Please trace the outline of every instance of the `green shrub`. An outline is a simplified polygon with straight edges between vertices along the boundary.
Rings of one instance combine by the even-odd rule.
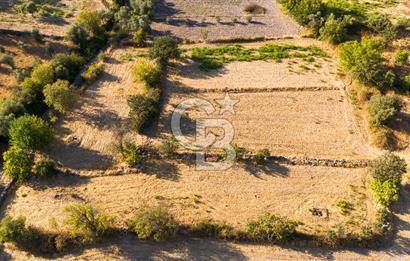
[[[6,54],[0,54],[0,67],[3,64],[7,65],[13,69],[15,68],[15,65],[13,56]]]
[[[211,219],[203,219],[194,225],[192,229],[192,233],[197,236],[202,237],[218,238],[223,239],[234,239],[238,236],[236,232],[233,227],[225,223],[219,223]]]
[[[150,89],[146,94],[130,96],[128,100],[128,104],[130,107],[130,111],[129,116],[131,120],[131,124],[134,131],[141,132],[143,128],[148,122],[151,119],[158,113],[159,90]]]
[[[353,205],[344,199],[342,199],[338,201],[337,206],[338,207],[341,214],[345,215],[349,213],[353,209]]]
[[[397,50],[394,55],[394,60],[395,64],[400,65],[404,65],[408,63],[410,52],[409,50]]]
[[[43,64],[39,64],[33,68],[31,75],[31,80],[36,84],[39,86],[44,87],[45,85],[53,83],[55,81],[55,77],[53,68],[50,64],[46,63],[41,63]]]
[[[85,62],[84,58],[74,53],[70,53],[72,54],[58,54],[53,58],[51,62],[51,66],[53,67],[56,79],[66,80],[70,82],[73,82],[76,76],[80,71]]]
[[[369,28],[371,29],[385,38],[386,42],[390,42],[394,40],[396,37],[397,33],[397,29],[388,18],[387,15],[383,14],[375,14],[370,16],[367,22]]]
[[[383,181],[375,179],[373,179],[370,184],[371,191],[373,196],[378,203],[384,206],[389,207],[391,204],[399,199],[399,192],[400,190],[398,186],[389,181]]]
[[[409,92],[410,90],[410,75],[406,75],[399,78],[395,78],[397,79],[397,89],[402,92]]]
[[[161,146],[160,144],[159,150],[160,154],[166,157],[173,156],[178,148],[179,144],[175,136],[170,136],[170,137],[162,141]]]
[[[129,229],[135,233],[139,239],[145,240],[149,240],[160,241],[165,239],[176,234],[177,228],[177,224],[173,217],[169,214],[167,208],[161,207],[144,207],[136,212],[132,218],[127,221],[127,225]]]
[[[74,204],[72,205],[66,206],[64,210],[68,215],[64,222],[69,231],[71,235],[75,237],[79,236],[83,238],[86,242],[93,242],[102,239],[110,234],[113,230],[114,218],[106,215],[102,213],[98,210],[92,206],[88,204]]]
[[[255,220],[248,222],[246,226],[246,230],[248,235],[251,240],[262,242],[282,243],[288,241],[296,235],[296,230],[298,223],[276,215],[274,214],[267,213],[262,215]]]
[[[15,97],[6,100],[1,103],[0,110],[0,135],[7,138],[8,134],[9,124],[17,117],[23,115],[25,112],[25,108],[20,99],[19,99]]]
[[[383,49],[383,45],[378,41],[373,39],[363,38],[361,42],[351,41],[344,43],[340,45],[340,54],[341,62],[342,66],[350,71],[357,77],[360,82],[367,84],[376,84],[376,76],[381,69],[382,63],[382,58],[381,54]]]
[[[18,84],[19,82],[19,84],[25,80],[25,78],[28,78],[30,76],[31,72],[29,69],[15,69],[15,77],[17,81]]]
[[[40,118],[36,116],[30,115],[25,115],[13,120],[10,124],[9,131],[10,143],[15,146],[28,150],[38,150],[43,148],[48,145],[53,141],[54,137],[54,131],[45,121]]]
[[[47,157],[43,156],[40,160],[35,163],[34,171],[36,175],[37,175],[44,178],[47,177],[49,177],[57,173],[56,165],[55,161]]]
[[[33,162],[32,156],[25,150],[15,146],[11,146],[3,155],[4,164],[3,168],[5,176],[15,179],[20,182],[23,182],[27,180],[31,173]]]
[[[379,157],[370,164],[369,171],[373,178],[378,180],[382,182],[388,181],[394,184],[399,185],[401,182],[402,176],[406,173],[407,165],[404,159],[402,159],[398,156],[391,153],[388,153]]]
[[[324,39],[334,44],[336,44],[340,43],[344,41],[347,33],[348,33],[348,26],[350,26],[352,22],[352,20],[350,16],[345,16],[344,15],[342,19],[336,19],[336,17],[332,13],[326,20],[323,27],[319,30],[321,39]]]
[[[320,35],[320,30],[323,26],[326,20],[323,16],[321,12],[317,12],[316,14],[312,14],[308,16],[309,21],[307,25],[311,30],[312,32],[314,37],[319,37]]]
[[[9,216],[6,216],[1,220],[0,225],[0,243],[7,242],[19,242],[23,240],[25,238],[27,231],[25,223],[25,218],[23,217],[19,217],[14,219]]]
[[[169,59],[172,59],[179,58],[180,54],[180,50],[179,52],[177,41],[172,38],[167,36],[161,36],[154,39],[154,41],[153,46],[149,49],[149,54],[152,59],[158,59],[162,64],[167,63]]]
[[[387,125],[392,119],[394,119],[400,111],[402,107],[402,102],[398,96],[387,96],[373,95],[370,100],[368,106],[370,124],[373,126],[378,127]]]
[[[144,30],[144,29],[141,28],[139,29],[134,33],[133,38],[133,43],[139,46],[142,46],[145,42],[146,38],[146,34]]]
[[[131,142],[125,141],[121,138],[117,144],[115,144],[115,152],[119,155],[119,159],[123,162],[127,163],[128,165],[132,166],[136,164],[140,161],[141,161],[142,155],[140,154],[138,146],[135,143]]]
[[[94,82],[103,72],[104,71],[103,66],[103,64],[91,64],[87,69],[82,75],[82,76],[88,84],[90,84]]]
[[[324,6],[321,0],[296,0],[298,1],[292,0],[280,0],[280,2],[285,9],[293,16],[297,22],[303,25],[307,25],[310,21],[309,16],[313,14],[317,14],[319,12],[323,12]]]
[[[64,80],[58,80],[52,84],[46,86],[43,91],[45,99],[45,103],[49,106],[51,106],[57,111],[61,113],[66,113],[72,105],[78,99],[78,95],[75,89],[71,87],[68,81]]]
[[[143,59],[139,59],[134,68],[134,77],[135,81],[143,82],[147,87],[156,87],[156,86],[160,81],[161,73],[161,69],[159,65],[154,61],[141,58]]]
[[[386,71],[382,69],[378,71],[377,71],[375,75],[374,76],[373,82],[376,87],[383,93],[390,89],[392,89],[396,80],[396,76],[394,72],[390,70]]]
[[[146,16],[149,18],[151,18],[153,14],[153,1],[151,0],[130,0],[130,5],[136,13],[137,14],[140,16]]]
[[[255,154],[254,159],[256,163],[256,164],[260,165],[264,163],[266,159],[266,158],[270,156],[270,153],[268,149],[263,149],[261,150],[260,150]]]

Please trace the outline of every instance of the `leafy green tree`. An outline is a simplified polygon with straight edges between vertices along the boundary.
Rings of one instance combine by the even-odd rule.
[[[74,102],[77,100],[78,95],[76,91],[71,87],[68,81],[64,80],[58,80],[54,83],[46,86],[43,91],[45,99],[45,103],[49,106],[51,106],[57,111],[61,113],[66,113]]]
[[[128,104],[130,107],[130,111],[129,116],[131,120],[131,124],[133,128],[136,132],[140,132],[145,124],[151,119],[158,113],[158,108],[159,94],[158,90],[154,89],[150,89],[147,94],[137,95],[131,96],[128,100]]]
[[[39,150],[50,144],[54,138],[54,131],[45,121],[38,117],[33,115],[25,115],[13,120],[10,124],[9,131],[10,143],[14,146],[27,150]]]
[[[392,153],[388,153],[379,157],[371,163],[370,168],[369,166],[369,171],[373,178],[379,180],[383,182],[388,181],[394,184],[398,185],[401,183],[402,177],[407,171],[407,165],[405,160],[396,155]]]
[[[39,161],[35,163],[35,168],[34,166],[35,174],[41,177],[48,177],[53,175],[57,172],[56,165],[55,161],[47,157],[43,156]]]
[[[53,67],[49,64],[47,63],[43,63],[34,67],[31,76],[31,80],[36,84],[42,87],[46,86],[45,85],[53,83],[55,79]]]
[[[146,59],[139,59],[134,68],[134,77],[135,81],[142,82],[149,88],[152,87],[156,87],[156,86],[160,81],[161,73],[161,69],[159,65],[154,61]]]
[[[376,95],[372,96],[369,102],[368,107],[371,125],[378,127],[383,126],[389,123],[400,111],[402,107],[402,102],[398,96],[386,96]]]
[[[152,59],[158,59],[162,64],[167,63],[169,59],[172,59],[179,58],[180,54],[178,47],[178,44],[175,39],[172,38],[167,36],[161,36],[154,39],[154,41],[153,46],[149,49],[149,54]]]
[[[53,58],[51,62],[51,66],[53,67],[55,75],[57,79],[66,80],[70,82],[73,82],[77,74],[78,74],[85,62],[84,58],[74,53],[69,53],[71,54],[58,54]]]
[[[344,41],[347,33],[348,31],[348,26],[351,24],[352,20],[350,16],[345,16],[344,15],[342,19],[337,19],[333,13],[326,19],[326,21],[323,27],[319,30],[321,39],[324,39],[334,44],[336,44],[340,43]]]
[[[16,146],[11,146],[3,155],[4,165],[3,167],[4,173],[7,177],[15,179],[19,181],[19,182],[23,182],[27,180],[31,173],[33,162],[32,156],[30,154],[27,150],[20,148]]]

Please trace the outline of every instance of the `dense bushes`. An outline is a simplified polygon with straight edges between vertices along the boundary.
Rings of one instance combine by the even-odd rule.
[[[70,107],[77,99],[78,93],[71,87],[69,82],[65,80],[58,80],[52,84],[46,86],[43,91],[45,99],[44,100],[47,105],[54,108],[57,112],[63,113],[67,112]]]
[[[150,88],[154,87],[158,87],[156,86],[160,81],[161,73],[161,69],[160,65],[156,62],[152,60],[144,59],[139,59],[134,68],[134,79],[137,81],[144,83],[146,87]]]
[[[387,15],[381,14],[375,14],[370,16],[367,22],[368,27],[376,33],[380,35],[385,39],[386,43],[392,42],[391,41],[395,38],[397,34],[397,30],[396,28],[388,18]]]
[[[52,59],[51,64],[54,70],[54,72],[56,79],[66,80],[70,82],[73,82],[77,74],[80,72],[81,68],[85,63],[85,59],[77,54],[73,53],[69,53],[71,54],[58,54]]]
[[[370,124],[375,127],[379,127],[387,125],[391,120],[395,118],[400,111],[402,107],[402,103],[399,97],[395,96],[384,96],[376,95],[371,97],[368,105],[368,109],[370,118]]]
[[[149,54],[152,59],[158,59],[160,63],[164,64],[168,62],[169,59],[172,59],[179,58],[180,54],[176,40],[170,37],[166,36],[162,36],[154,39],[154,41],[153,46],[149,49]]]
[[[281,0],[280,2],[288,12],[290,12],[294,17],[297,22],[303,25],[307,25],[310,21],[309,16],[313,14],[317,14],[319,12],[323,12],[324,10],[324,6],[321,0]]]
[[[49,177],[53,175],[57,172],[56,165],[55,161],[46,156],[44,156],[35,163],[34,172],[37,175],[44,178]]]
[[[10,178],[15,179],[20,182],[24,182],[30,176],[33,163],[33,160],[31,155],[27,150],[20,148],[16,146],[11,146],[3,155],[3,159],[4,161],[3,168],[5,176]]]
[[[372,162],[369,168],[369,172],[373,178],[370,184],[371,191],[377,202],[384,206],[389,207],[393,202],[398,200],[400,188],[400,184],[403,176],[406,172],[407,164],[406,166],[405,160],[393,154],[389,153],[378,158]]]
[[[160,241],[165,239],[176,234],[177,228],[177,224],[173,217],[169,214],[167,208],[161,207],[145,207],[136,212],[132,218],[127,221],[128,228],[136,234],[139,239],[147,240],[146,239],[157,241]]]
[[[348,26],[350,26],[352,22],[352,18],[349,16],[343,16],[343,18],[338,19],[333,15],[335,14],[331,14],[327,19],[323,26],[324,27],[319,28],[320,38],[328,41],[334,44],[338,44],[344,41],[346,37],[348,30]]]
[[[80,236],[87,242],[91,242],[102,239],[108,235],[112,231],[114,219],[102,213],[98,210],[92,206],[87,204],[76,204],[74,205],[70,205],[65,207],[65,211],[68,215],[68,216],[64,223],[67,227],[71,235],[75,237]]]
[[[298,222],[291,221],[283,217],[272,214],[267,213],[262,215],[255,220],[248,222],[246,230],[250,239],[257,241],[277,243],[287,242],[295,236],[297,226],[299,225]]]
[[[141,132],[146,123],[153,118],[158,112],[159,91],[155,89],[151,89],[145,94],[136,95],[128,97],[128,104],[130,107],[130,111],[129,116],[131,120],[132,129],[137,132]]]
[[[83,79],[89,84],[93,83],[103,72],[104,71],[103,66],[103,64],[97,63],[99,64],[94,64],[90,65],[87,69],[82,75]]]
[[[410,52],[409,50],[397,50],[395,53],[394,58],[394,62],[399,65],[404,65],[408,63]]]
[[[22,241],[27,235],[27,231],[25,223],[25,218],[21,217],[16,218],[14,219],[9,216],[6,216],[1,220],[0,225],[0,243],[7,242],[15,242]]]

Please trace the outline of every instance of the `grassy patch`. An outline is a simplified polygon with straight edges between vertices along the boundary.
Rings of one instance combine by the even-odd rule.
[[[199,61],[201,69],[208,70],[221,68],[226,63],[237,61],[246,61],[271,60],[280,61],[281,59],[294,58],[298,58],[310,61],[314,61],[314,57],[327,57],[327,54],[323,50],[318,47],[313,45],[305,47],[292,45],[285,45],[267,44],[259,48],[247,48],[237,44],[233,45],[226,45],[219,47],[210,48],[210,47],[193,48],[191,55],[192,59]]]

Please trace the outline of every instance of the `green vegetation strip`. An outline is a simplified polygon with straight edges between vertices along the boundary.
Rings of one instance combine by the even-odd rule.
[[[328,56],[323,50],[316,46],[312,45],[305,47],[285,44],[287,45],[266,44],[258,48],[247,48],[237,44],[233,45],[226,45],[219,47],[208,47],[194,48],[192,49],[191,58],[200,62],[201,69],[208,70],[221,68],[226,63],[237,61],[246,61],[271,60],[280,61],[281,59],[292,58],[299,58],[308,61],[314,60],[314,57],[319,57],[324,58]]]

